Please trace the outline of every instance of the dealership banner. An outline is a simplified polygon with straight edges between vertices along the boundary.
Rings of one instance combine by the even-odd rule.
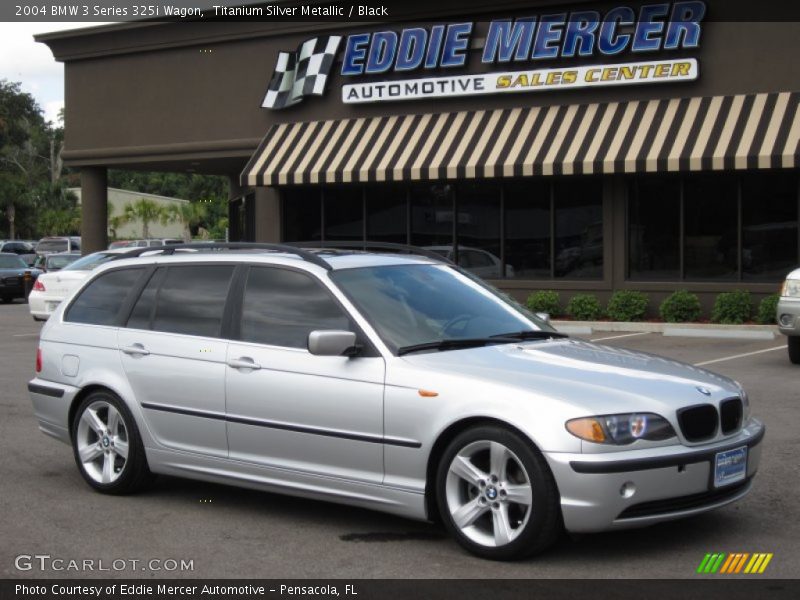
[[[636,62],[619,64],[583,66],[569,69],[558,68],[439,77],[351,84],[342,87],[342,99],[343,103],[362,103],[507,93],[528,92],[651,83],[673,83],[677,81],[691,81],[697,79],[699,70],[696,58],[670,62],[660,61]]]

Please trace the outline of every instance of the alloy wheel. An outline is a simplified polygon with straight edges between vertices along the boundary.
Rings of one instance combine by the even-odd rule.
[[[106,401],[98,400],[88,405],[81,414],[76,433],[76,440],[79,459],[86,474],[97,483],[105,485],[115,482],[123,472],[128,458],[129,440],[124,420],[117,409]]]

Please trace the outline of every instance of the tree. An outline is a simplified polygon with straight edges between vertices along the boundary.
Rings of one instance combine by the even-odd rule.
[[[127,204],[124,209],[123,222],[135,222],[140,221],[142,224],[142,237],[146,239],[150,237],[149,228],[151,223],[158,222],[165,225],[169,219],[169,214],[165,207],[152,200],[141,198],[139,200]]]
[[[171,205],[168,210],[170,214],[170,220],[181,224],[183,231],[183,241],[187,243],[191,241],[192,237],[191,229],[201,224],[206,216],[206,208],[203,204],[196,202],[190,202]]]

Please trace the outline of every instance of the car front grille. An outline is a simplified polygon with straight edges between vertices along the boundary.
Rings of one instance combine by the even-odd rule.
[[[739,430],[742,426],[743,414],[743,404],[741,398],[735,397],[723,401],[720,405],[720,414],[721,430],[723,434],[729,434]]]
[[[677,413],[678,421],[685,439],[690,442],[699,442],[713,438],[717,432],[719,419],[716,407],[710,404],[704,404],[681,409]]]
[[[699,508],[719,503],[736,496],[750,485],[750,480],[746,480],[740,483],[722,489],[709,491],[691,495],[667,499],[639,503],[626,508],[616,519],[620,520],[661,515]]]

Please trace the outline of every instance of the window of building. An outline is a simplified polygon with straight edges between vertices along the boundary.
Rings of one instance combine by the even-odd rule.
[[[778,282],[798,263],[798,176],[796,172],[763,171],[747,173],[723,173],[667,177],[642,176],[631,182],[629,189],[628,214],[628,273],[631,280],[747,281]]]
[[[322,239],[322,200],[320,187],[299,187],[297,188],[286,188],[281,191],[282,199],[283,241],[316,241]]]
[[[601,279],[603,274],[603,221],[602,182],[598,179],[565,179],[553,183],[553,199],[555,228],[554,235],[554,270],[556,278],[575,279]]]
[[[505,250],[506,276],[521,279],[549,279],[551,275],[551,183],[543,180],[532,180],[524,183],[511,183],[504,185]]]
[[[502,217],[501,206],[501,186],[497,183],[476,182],[459,184],[457,188],[459,265],[483,278],[497,279],[503,277],[502,258],[501,221]]]
[[[111,325],[115,323],[122,305],[131,289],[136,283],[144,270],[140,268],[128,268],[111,271],[98,277],[85,288],[71,305],[66,313],[65,320],[69,322],[99,325]]]
[[[751,281],[781,281],[798,263],[798,177],[796,172],[778,172],[769,174],[755,173],[746,175],[741,179],[742,215],[742,278]]]
[[[364,192],[361,186],[325,187],[322,193],[323,197],[324,225],[325,225],[324,236],[325,241],[343,241],[364,240]]]
[[[367,230],[367,239],[373,241],[406,244],[408,243],[408,192],[406,186],[386,184],[377,186],[370,186],[366,188],[367,203],[366,208]]]
[[[325,289],[308,275],[286,269],[262,267],[251,267],[248,274],[243,301],[241,326],[239,338],[244,341],[294,348],[306,348],[309,333],[316,330],[353,330],[348,317]]]
[[[422,247],[452,247],[454,231],[454,193],[453,186],[449,184],[422,184],[411,187],[411,244]]]
[[[675,177],[662,177],[654,175],[631,180],[629,188],[628,228],[629,278],[637,280],[665,281],[679,279],[681,272],[680,260],[681,252],[681,181]]]
[[[223,312],[234,267],[230,265],[193,265],[169,267],[161,278],[161,284],[154,296],[156,304],[149,326],[145,326],[145,316],[148,312],[148,304],[154,298],[150,294],[152,287],[148,285],[134,308],[128,326],[164,332],[209,337],[216,337],[220,335]]]

